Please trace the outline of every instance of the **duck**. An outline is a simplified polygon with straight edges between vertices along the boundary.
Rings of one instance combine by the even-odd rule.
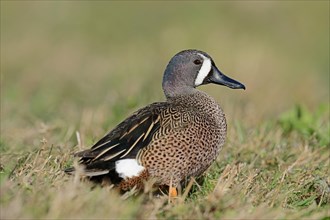
[[[189,48],[178,53],[171,58],[164,72],[162,83],[162,88],[165,95],[166,101],[152,103],[136,111],[115,127],[89,149],[75,153],[74,157],[79,158],[79,164],[83,167],[80,175],[90,177],[106,177],[115,185],[125,192],[135,187],[141,189],[147,179],[153,179],[156,185],[169,187],[169,194],[173,197],[178,195],[177,189],[183,182],[192,177],[198,177],[204,173],[216,159],[225,143],[227,128],[225,114],[215,99],[197,88],[202,85],[213,84],[225,86],[234,89],[246,89],[243,84],[227,76],[220,71],[211,57],[203,51]],[[70,167],[64,171],[69,174],[75,173],[76,167]]]

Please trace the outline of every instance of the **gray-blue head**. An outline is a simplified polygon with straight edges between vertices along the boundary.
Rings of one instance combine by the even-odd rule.
[[[183,95],[193,93],[196,87],[210,83],[213,83],[226,86],[233,89],[245,89],[244,85],[224,75],[216,66],[214,62],[210,56],[206,53],[202,51],[196,50],[185,50],[178,53],[172,58],[167,66],[163,77],[163,81],[162,85],[166,97],[173,97],[179,95]]]

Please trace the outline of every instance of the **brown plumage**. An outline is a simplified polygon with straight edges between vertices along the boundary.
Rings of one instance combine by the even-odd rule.
[[[126,190],[134,186],[142,187],[144,181],[150,178],[156,179],[156,184],[176,187],[183,181],[192,176],[198,176],[204,172],[216,158],[225,142],[227,125],[223,111],[213,98],[194,88],[200,85],[211,83],[221,84],[233,88],[245,88],[242,84],[223,75],[216,67],[212,59],[205,52],[194,50],[187,50],[179,53],[172,58],[165,71],[163,82],[163,87],[167,100],[151,104],[135,112],[111,131],[90,149],[76,153],[75,156],[80,157],[80,163],[84,165],[84,176],[108,176],[113,183],[117,184],[121,189]],[[74,168],[70,168],[65,171],[69,173],[74,172]]]

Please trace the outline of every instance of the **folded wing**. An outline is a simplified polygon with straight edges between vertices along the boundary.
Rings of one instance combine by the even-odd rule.
[[[80,163],[85,165],[84,174],[88,176],[92,176],[103,175],[108,173],[115,168],[115,162],[119,160],[135,158],[139,151],[148,145],[150,142],[154,133],[160,128],[160,114],[163,109],[167,107],[168,104],[164,103],[154,103],[134,113],[129,117],[118,125],[94,145],[90,149],[79,152],[75,154],[76,157],[80,157]],[[71,167],[65,171],[69,173],[74,171]]]

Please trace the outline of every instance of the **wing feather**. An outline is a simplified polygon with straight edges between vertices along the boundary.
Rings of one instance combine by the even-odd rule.
[[[139,110],[118,125],[95,144],[90,149],[76,153],[75,156],[80,157],[80,163],[85,165],[86,175],[91,176],[102,175],[115,168],[115,162],[120,159],[135,158],[142,148],[147,147],[150,142],[154,133],[160,128],[160,115],[163,110],[167,108],[169,104],[164,102],[160,102],[158,103],[154,103],[146,107]]]

